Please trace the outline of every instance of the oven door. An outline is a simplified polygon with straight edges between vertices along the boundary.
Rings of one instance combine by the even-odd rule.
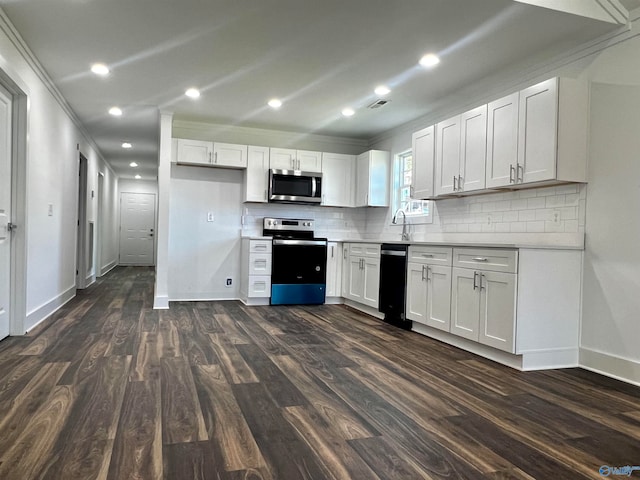
[[[321,174],[287,170],[280,170],[270,169],[269,194],[269,202],[292,203],[317,204],[321,202]]]
[[[272,249],[272,280],[271,305],[298,304],[321,304],[325,302],[326,280],[327,240],[312,240],[274,239]]]

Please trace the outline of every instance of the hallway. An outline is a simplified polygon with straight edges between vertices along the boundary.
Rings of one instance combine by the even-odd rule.
[[[172,302],[170,310],[152,310],[154,270],[149,268],[119,267],[79,294],[34,333],[0,341],[0,478],[9,480],[140,479],[308,479],[527,478],[599,478],[600,465],[624,466],[640,463],[640,388],[577,369],[545,372],[521,373],[422,336],[394,328],[341,306],[285,307],[247,307],[237,302]]]

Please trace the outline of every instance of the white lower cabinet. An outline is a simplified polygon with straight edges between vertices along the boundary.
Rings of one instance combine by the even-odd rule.
[[[355,243],[344,245],[344,258],[346,263],[342,266],[346,270],[343,275],[343,284],[342,291],[345,298],[374,308],[378,308],[380,265],[380,244],[362,244]]]
[[[342,294],[342,243],[336,242],[328,242],[327,249],[326,287],[326,297],[340,297]]]
[[[496,252],[476,249],[454,249],[454,266],[452,270],[451,311],[451,333],[511,353],[515,353],[516,303],[517,289],[517,253],[513,251],[501,251]],[[513,271],[509,272],[488,270],[493,264],[497,270],[509,268],[497,263],[496,258],[507,258],[507,263],[512,265]],[[467,268],[468,259],[476,260],[475,268]],[[460,264],[466,265],[460,268]]]
[[[271,293],[271,285],[272,239],[252,239],[242,238],[241,261],[240,292],[242,301],[247,304],[268,304]]]
[[[407,289],[406,312],[407,319],[445,331],[450,331],[451,271],[452,248],[442,247],[410,246],[408,255],[409,259],[407,274]]]

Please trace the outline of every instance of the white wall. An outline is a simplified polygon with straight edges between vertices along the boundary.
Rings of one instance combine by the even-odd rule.
[[[97,189],[97,172],[109,170],[104,161],[76,125],[59,100],[41,79],[31,63],[27,62],[16,46],[21,42],[12,35],[6,17],[0,11],[0,68],[15,82],[24,89],[29,99],[26,194],[26,232],[27,254],[26,277],[26,318],[22,330],[29,330],[75,295],[76,231],[78,193],[78,174],[79,150],[88,158],[88,176],[87,213],[88,221],[96,221],[97,199],[89,194]],[[112,191],[116,180],[111,173],[105,177],[105,187]],[[112,238],[105,240],[106,258],[112,255]],[[48,204],[53,205],[53,216],[48,216]]]

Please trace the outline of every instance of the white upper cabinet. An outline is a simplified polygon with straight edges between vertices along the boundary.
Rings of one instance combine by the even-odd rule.
[[[177,156],[176,160],[178,164],[197,165],[203,165],[212,166],[213,142],[195,140],[181,139],[177,139]]]
[[[434,196],[434,176],[435,154],[435,127],[431,126],[414,133],[412,137],[413,167],[412,178],[412,198],[419,199],[428,199]]]
[[[248,146],[247,159],[247,168],[245,172],[244,185],[244,202],[267,202],[268,188],[269,152],[269,147]]]
[[[236,168],[247,168],[247,145],[241,145],[215,142],[213,146],[213,166]]]
[[[188,165],[200,165],[231,168],[246,168],[247,164],[247,145],[241,145],[204,141],[184,139],[177,139],[177,152],[176,159],[177,163]]]
[[[442,195],[454,193],[457,189],[460,171],[460,114],[454,117],[437,124],[436,131],[436,153],[435,176],[435,191],[436,195]]]
[[[355,191],[354,186],[356,165],[355,156],[342,154],[328,153],[322,153],[322,206],[353,207],[355,203]]]
[[[486,148],[487,128],[487,106],[483,105],[461,115],[461,129],[460,168],[459,179],[457,187],[458,191],[466,192],[485,189]]]
[[[518,127],[519,93],[517,92],[488,104],[486,182],[486,188],[500,187],[515,183],[515,171],[518,159]]]
[[[322,166],[322,152],[277,148],[270,148],[270,168],[282,170],[299,170],[307,172],[321,172]]]
[[[438,123],[436,130],[436,142],[435,191],[436,195],[446,195],[485,189],[485,178],[487,106],[483,105],[460,115]]]
[[[388,151],[372,150],[362,154],[357,157],[356,173],[356,207],[368,206],[383,207],[389,207],[390,156]]]
[[[532,186],[568,182],[586,182],[588,119],[588,83],[583,81],[564,78],[553,78],[489,104],[486,180],[486,188]]]
[[[554,179],[555,175],[557,136],[558,90],[558,79],[554,78],[528,88],[520,92],[519,101],[519,146],[516,178],[519,183],[529,183]]]

